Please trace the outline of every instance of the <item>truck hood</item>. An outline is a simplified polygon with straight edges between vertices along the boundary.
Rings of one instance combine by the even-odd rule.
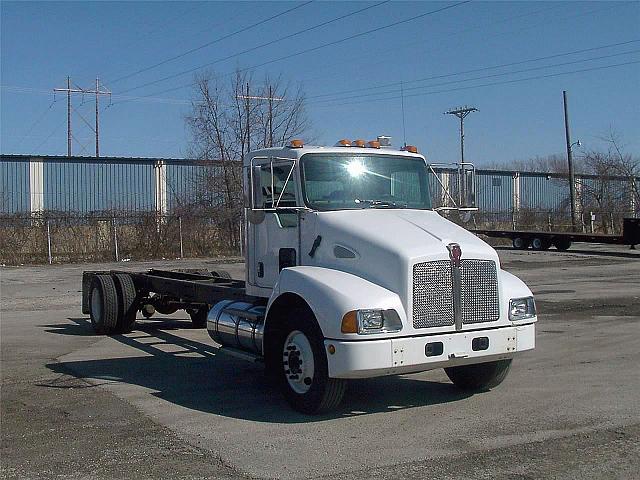
[[[373,209],[316,212],[305,222],[306,232],[304,244],[311,245],[319,234],[322,238],[320,245],[308,263],[349,272],[382,286],[401,295],[408,287],[413,264],[428,261],[449,259],[448,243],[458,243],[461,247],[463,259],[481,259],[495,261],[499,269],[498,255],[493,248],[465,229],[442,217],[436,211],[401,209]],[[355,258],[341,258],[339,252],[344,255],[345,251],[339,248],[350,250],[355,254]]]

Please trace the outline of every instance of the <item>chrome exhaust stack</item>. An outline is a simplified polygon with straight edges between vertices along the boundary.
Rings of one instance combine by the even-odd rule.
[[[223,346],[245,351],[259,355],[263,353],[262,344],[264,329],[264,317],[266,310],[265,306],[252,304],[244,301],[225,300],[215,304],[208,313],[207,320],[207,330],[210,337],[216,342]]]

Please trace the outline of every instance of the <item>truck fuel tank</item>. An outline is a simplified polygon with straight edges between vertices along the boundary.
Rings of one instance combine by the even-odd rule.
[[[244,301],[225,300],[215,304],[208,313],[207,320],[207,331],[212,339],[223,346],[230,347],[260,355],[262,354],[262,343],[264,328],[264,318],[266,307],[261,305],[257,305]]]

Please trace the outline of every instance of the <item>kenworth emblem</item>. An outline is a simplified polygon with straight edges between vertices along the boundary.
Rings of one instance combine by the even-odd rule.
[[[454,267],[460,267],[462,254],[461,247],[456,243],[451,243],[446,246],[449,252],[450,259]]]

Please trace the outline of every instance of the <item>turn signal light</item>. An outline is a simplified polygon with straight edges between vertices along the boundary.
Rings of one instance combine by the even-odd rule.
[[[290,143],[290,148],[301,148],[305,145],[304,144],[303,140],[297,139],[292,139]]]
[[[369,146],[367,147],[379,149],[381,146],[380,142],[376,140],[372,140],[374,141],[369,141],[367,145]]]
[[[410,145],[406,145],[401,149],[404,151],[417,154],[418,152],[418,150],[416,146]]]
[[[343,317],[342,321],[341,330],[342,333],[358,333],[357,311],[351,311],[346,313]]]
[[[342,146],[347,147],[351,146],[351,141],[347,139],[340,139],[336,144],[336,146]]]
[[[353,141],[352,145],[358,147],[365,147],[365,141],[361,139],[356,139],[358,140]]]

